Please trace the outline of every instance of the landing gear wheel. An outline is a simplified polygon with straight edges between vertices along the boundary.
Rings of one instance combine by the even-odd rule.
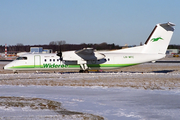
[[[88,70],[84,70],[84,73],[89,73],[89,71]]]
[[[89,71],[87,70],[80,70],[79,73],[89,73]]]
[[[83,70],[80,70],[79,73],[83,73]]]
[[[16,71],[12,71],[15,73],[13,74],[18,74],[18,72]]]

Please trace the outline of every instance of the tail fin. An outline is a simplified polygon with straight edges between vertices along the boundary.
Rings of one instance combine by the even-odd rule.
[[[142,51],[142,53],[154,53],[165,54],[166,51],[171,39],[174,29],[172,26],[176,26],[172,23],[168,22],[168,23],[161,24],[157,24],[152,32],[145,43],[144,47]]]

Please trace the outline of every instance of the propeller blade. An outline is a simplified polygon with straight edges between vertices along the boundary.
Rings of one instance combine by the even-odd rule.
[[[59,48],[60,51],[57,53],[57,57],[58,55],[60,57],[60,61],[64,60],[63,59],[62,56],[61,45]]]

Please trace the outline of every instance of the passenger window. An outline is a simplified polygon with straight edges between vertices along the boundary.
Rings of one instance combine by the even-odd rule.
[[[59,59],[56,60],[59,61]]]
[[[53,59],[53,62],[55,62],[55,59]]]
[[[51,58],[50,61],[51,63]]]
[[[43,60],[46,62],[46,59]]]

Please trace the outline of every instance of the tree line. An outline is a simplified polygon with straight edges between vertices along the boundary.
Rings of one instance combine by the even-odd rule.
[[[9,53],[13,54],[11,53],[26,52],[30,52],[30,47],[43,47],[43,49],[51,49],[54,51],[52,52],[59,51],[65,51],[78,50],[84,48],[93,48],[97,50],[109,50],[122,49],[123,46],[115,45],[114,43],[110,44],[108,44],[105,42],[98,44],[94,44],[90,43],[86,44],[87,43],[77,44],[68,44],[64,41],[52,41],[47,45],[23,45],[22,43],[18,43],[15,45],[8,45],[7,48],[8,53]],[[168,49],[180,49],[180,45],[170,45],[169,44]],[[5,52],[5,46],[0,45],[0,53]]]
[[[93,48],[97,50],[105,50],[120,49],[123,47],[121,46],[113,44],[115,43],[111,44],[108,44],[105,42],[98,44],[93,44],[89,43],[89,44],[84,43],[80,44],[66,44],[66,42],[64,41],[52,41],[47,45],[24,45],[20,43],[19,43],[15,45],[8,45],[7,48],[8,53],[9,53],[13,54],[11,53],[26,52],[30,52],[30,48],[33,47],[43,47],[43,49],[51,49],[54,51],[52,52],[59,51],[63,51],[78,50],[84,48]],[[5,51],[5,46],[0,45],[0,51],[1,53]]]

